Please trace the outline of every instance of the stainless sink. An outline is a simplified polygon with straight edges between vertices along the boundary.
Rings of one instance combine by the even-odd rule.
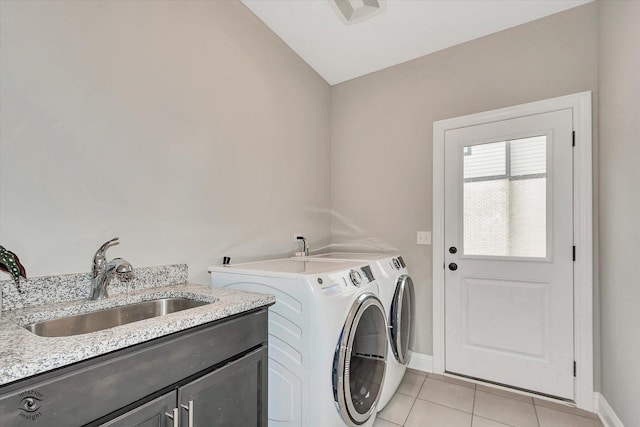
[[[37,335],[44,337],[60,337],[85,334],[160,316],[205,305],[211,303],[183,298],[164,298],[127,305],[93,312],[34,323],[24,326],[28,330]]]

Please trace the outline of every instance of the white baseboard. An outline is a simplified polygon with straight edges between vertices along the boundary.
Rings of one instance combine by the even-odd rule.
[[[594,404],[596,411],[605,427],[624,427],[622,422],[608,403],[603,395],[595,391],[594,396]]]
[[[419,370],[424,372],[431,373],[432,371],[433,360],[433,356],[414,352],[411,353],[408,366],[409,368]]]

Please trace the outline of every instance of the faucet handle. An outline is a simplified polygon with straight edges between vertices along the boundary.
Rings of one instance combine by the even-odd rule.
[[[106,264],[106,259],[105,255],[107,248],[115,242],[119,240],[119,237],[114,237],[114,238],[104,243],[100,247],[96,252],[93,259],[92,274],[93,278],[97,277],[97,276],[104,268]]]

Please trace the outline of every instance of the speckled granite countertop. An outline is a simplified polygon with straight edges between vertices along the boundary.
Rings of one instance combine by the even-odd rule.
[[[176,285],[142,289],[116,295],[102,301],[92,301],[84,299],[17,309],[3,312],[0,318],[0,386],[12,382],[90,358],[199,325],[275,303],[275,296],[197,285],[179,284]],[[39,321],[83,313],[149,300],[166,297],[182,297],[213,302],[213,303],[191,309],[92,333],[66,337],[47,338],[38,336],[26,330],[22,326]]]

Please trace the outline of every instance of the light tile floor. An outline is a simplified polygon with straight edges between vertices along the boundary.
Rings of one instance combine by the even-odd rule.
[[[408,370],[404,378],[393,398],[378,415],[374,427],[502,427],[508,426],[517,427],[603,427],[597,415],[569,406],[526,396],[435,374],[427,374],[420,371]]]

